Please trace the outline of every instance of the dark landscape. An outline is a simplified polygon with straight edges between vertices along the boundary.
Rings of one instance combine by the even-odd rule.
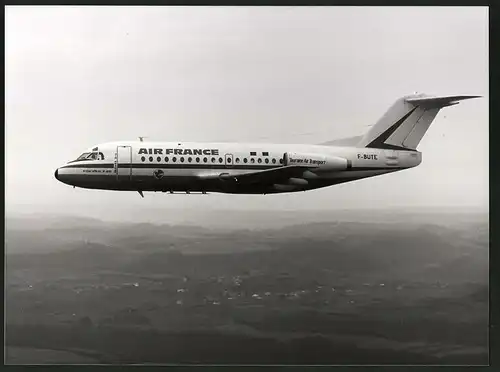
[[[6,364],[12,364],[128,364],[341,364],[360,365],[387,364],[488,365],[488,214],[479,212],[435,211],[404,212],[384,211],[331,212],[302,213],[217,212],[205,221],[200,219],[182,224],[116,222],[80,217],[48,215],[6,215]]]

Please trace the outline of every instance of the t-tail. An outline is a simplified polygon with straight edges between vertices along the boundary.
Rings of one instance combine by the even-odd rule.
[[[481,97],[479,96],[465,96],[467,95],[434,97],[423,94],[403,97],[397,100],[366,134],[362,138],[355,146],[360,147],[387,149],[415,151],[418,145],[438,113],[442,108],[458,104],[460,100]]]

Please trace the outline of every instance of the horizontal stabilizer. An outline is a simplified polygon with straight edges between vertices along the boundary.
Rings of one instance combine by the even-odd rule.
[[[405,98],[406,102],[410,103],[416,106],[424,106],[429,108],[433,107],[434,108],[440,108],[449,106],[457,104],[462,100],[476,98],[478,98],[482,96],[470,95],[459,95],[457,96],[444,96],[438,97],[422,96],[418,96],[410,98]]]

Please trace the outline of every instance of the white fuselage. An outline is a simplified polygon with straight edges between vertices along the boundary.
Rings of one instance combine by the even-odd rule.
[[[89,158],[83,158],[66,164],[56,170],[56,179],[73,186],[94,189],[138,191],[189,192],[212,192],[256,194],[303,191],[374,176],[418,166],[421,161],[421,153],[417,151],[387,150],[374,148],[338,147],[315,145],[214,143],[146,142],[118,142],[101,144],[88,150]],[[238,178],[246,174],[245,182],[239,182]],[[289,166],[293,174],[286,169],[278,170]],[[294,165],[301,167],[297,170]]]

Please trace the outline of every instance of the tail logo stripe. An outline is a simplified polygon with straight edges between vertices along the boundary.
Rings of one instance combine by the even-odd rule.
[[[405,148],[397,146],[389,145],[385,144],[384,142],[401,126],[404,122],[418,107],[415,107],[381,134],[365,147],[372,148],[384,148],[388,147],[392,148],[397,147],[398,149],[409,150]]]

